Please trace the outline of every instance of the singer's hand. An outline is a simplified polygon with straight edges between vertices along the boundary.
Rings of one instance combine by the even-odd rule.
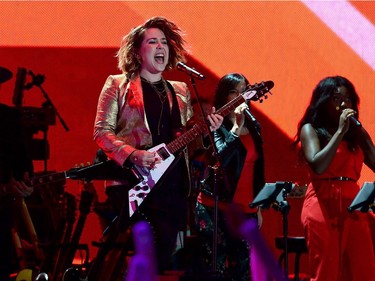
[[[246,103],[242,103],[231,113],[229,117],[232,123],[233,123],[233,128],[232,126],[231,132],[238,136],[240,135],[244,124],[245,120],[244,110],[248,108],[247,104]]]
[[[234,110],[235,118],[235,124],[240,128],[242,128],[244,124],[245,120],[244,110],[248,108],[247,104],[246,103],[242,103]]]
[[[340,134],[344,134],[348,131],[350,124],[350,116],[355,116],[356,112],[356,111],[352,110],[354,109],[347,108],[343,110],[340,116],[339,125],[338,130],[342,133]]]

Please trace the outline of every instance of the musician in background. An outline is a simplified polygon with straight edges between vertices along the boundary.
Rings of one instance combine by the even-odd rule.
[[[15,225],[17,210],[15,203],[16,197],[27,197],[33,192],[33,188],[26,183],[33,170],[31,157],[29,157],[26,144],[26,139],[23,133],[19,110],[4,104],[0,104],[0,201],[0,281],[10,280],[9,275],[19,269],[14,243],[12,237],[12,229]],[[8,80],[12,77],[12,73],[7,69],[0,67],[0,85]]]
[[[304,163],[307,163],[310,169],[310,180],[305,197],[301,215],[301,219],[305,231],[309,253],[309,261],[311,276],[311,280],[352,281],[358,280],[365,281],[375,281],[375,262],[367,214],[359,212],[348,213],[348,208],[358,192],[360,188],[357,182],[360,177],[363,162],[375,173],[375,148],[370,136],[364,128],[355,124],[354,119],[358,117],[359,97],[354,86],[347,78],[340,76],[322,78],[313,91],[310,103],[298,125],[298,129],[294,145],[301,144],[300,156]]]
[[[262,224],[262,217],[260,209],[256,208],[250,209],[249,204],[254,198],[264,185],[264,163],[262,143],[260,132],[260,125],[256,120],[245,117],[245,110],[249,110],[249,106],[245,103],[241,103],[234,111],[224,118],[223,124],[220,129],[214,132],[214,140],[221,162],[221,169],[218,173],[217,189],[219,200],[218,205],[217,260],[217,271],[222,274],[229,274],[233,281],[250,280],[250,259],[249,246],[245,241],[234,236],[227,223],[225,214],[230,204],[236,204],[246,216],[257,220],[260,228]],[[212,242],[214,226],[214,202],[213,193],[214,183],[211,175],[206,180],[201,192],[198,197],[198,201],[196,206],[197,224],[199,235],[203,242],[201,256],[205,271],[210,271],[212,267]],[[244,91],[249,83],[246,77],[238,73],[231,73],[224,76],[219,80],[214,97],[214,106],[219,108],[226,104]]]
[[[156,153],[147,150],[161,143],[168,143],[181,134],[186,123],[192,116],[190,93],[185,83],[173,81],[168,81],[163,78],[163,71],[174,69],[178,61],[183,61],[185,50],[181,29],[174,23],[162,17],[155,17],[134,28],[124,38],[122,44],[117,54],[119,67],[123,74],[108,76],[99,98],[94,128],[94,139],[97,144],[104,152],[108,158],[113,160],[126,169],[134,165],[145,167],[150,169],[162,161]],[[159,273],[169,269],[172,255],[175,249],[177,233],[184,228],[186,223],[187,191],[189,184],[186,153],[182,152],[177,155],[174,162],[161,180],[143,202],[134,216],[133,220],[147,220],[152,226],[155,237],[155,244]],[[124,217],[128,218],[128,191],[131,187],[128,182],[114,181],[107,184],[106,193],[120,216],[119,222]],[[223,118],[216,114],[210,114],[208,118],[210,122],[212,131],[220,127]]]

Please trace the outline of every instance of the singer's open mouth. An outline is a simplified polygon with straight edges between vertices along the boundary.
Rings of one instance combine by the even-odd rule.
[[[155,57],[155,61],[158,63],[163,64],[164,62],[164,57],[165,59],[164,54],[156,54]]]

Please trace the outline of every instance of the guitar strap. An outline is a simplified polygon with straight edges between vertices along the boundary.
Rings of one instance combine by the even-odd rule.
[[[181,121],[181,115],[177,99],[176,94],[172,85],[167,81],[167,85],[172,94],[172,98],[173,102],[171,112],[171,117],[172,123],[173,133],[176,134],[176,132],[181,131],[182,124]],[[173,138],[175,137],[174,135]]]

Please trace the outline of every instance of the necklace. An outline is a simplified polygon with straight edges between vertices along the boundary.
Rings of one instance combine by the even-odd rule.
[[[161,107],[159,116],[158,125],[158,134],[160,137],[160,132],[161,120],[163,115],[164,107],[164,103],[167,97],[167,86],[166,82],[162,77],[161,80],[153,83],[142,77],[141,76],[141,80],[145,82],[151,86],[154,91],[157,95],[161,103]]]
[[[167,96],[167,87],[166,82],[163,78],[159,81],[155,82],[151,82],[146,79],[142,77],[141,76],[141,80],[147,83],[151,86],[158,96],[161,103],[163,104]]]

